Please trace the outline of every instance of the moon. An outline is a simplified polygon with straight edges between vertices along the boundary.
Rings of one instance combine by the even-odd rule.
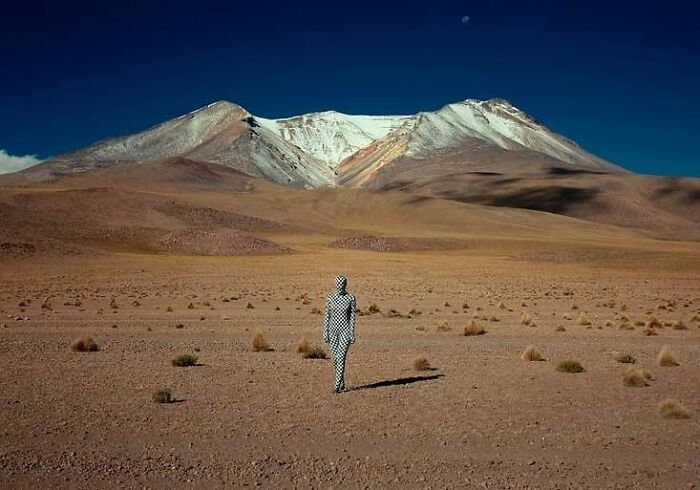
[[[470,21],[470,17],[465,15],[461,19],[461,23],[464,24],[468,23]]]

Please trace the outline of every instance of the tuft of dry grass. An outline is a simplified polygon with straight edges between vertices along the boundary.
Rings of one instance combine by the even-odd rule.
[[[648,380],[652,380],[652,376],[650,372],[644,369],[633,368],[631,367],[626,369],[623,373],[623,385],[630,387],[643,387],[649,385]]]
[[[371,315],[372,314],[380,313],[381,311],[379,307],[375,304],[373,303],[369,305],[367,309],[367,313]]]
[[[297,345],[296,352],[298,353],[305,354],[309,351],[310,347],[310,346],[306,338],[301,338]]]
[[[472,319],[464,328],[464,336],[470,336],[481,335],[485,333],[485,330],[476,320]]]
[[[328,356],[325,350],[320,346],[310,346],[307,351],[303,353],[303,358],[308,359],[327,359]]]
[[[171,362],[173,366],[180,367],[188,367],[197,365],[198,358],[190,354],[181,354],[174,358]]]
[[[591,325],[591,323],[587,316],[586,317],[585,313],[581,312],[579,316],[578,315],[577,323],[582,326],[587,326]]]
[[[524,312],[521,317],[521,322],[523,325],[530,326],[533,322],[533,320],[530,314],[526,312]]]
[[[448,332],[452,330],[452,329],[451,325],[450,327],[447,321],[442,321],[444,322],[439,323],[436,328],[438,332]]]
[[[257,352],[264,351],[270,351],[271,349],[269,345],[263,337],[262,333],[256,333],[252,339],[252,345],[253,349]]]
[[[99,347],[92,337],[85,337],[74,341],[71,345],[71,350],[77,352],[92,352],[99,351]]]
[[[661,328],[662,324],[657,318],[652,315],[646,323],[647,328]]]
[[[578,361],[570,360],[563,360],[558,363],[555,368],[558,372],[573,373],[580,373],[585,371],[582,365]]]
[[[675,330],[686,330],[688,329],[684,322],[681,320],[677,320],[672,323],[672,328]]]
[[[658,409],[662,416],[666,418],[677,419],[686,419],[690,417],[690,413],[679,401],[671,399],[667,399],[659,403]]]
[[[175,401],[169,388],[163,388],[154,392],[152,396],[153,401],[160,404],[171,403]]]
[[[417,371],[424,371],[432,369],[428,360],[425,356],[418,356],[413,362],[413,368]]]
[[[533,345],[529,345],[521,354],[521,359],[527,361],[542,361],[544,360],[541,354],[537,348]]]
[[[657,358],[657,362],[659,366],[667,367],[678,366],[679,364],[676,359],[673,353],[667,345],[664,345],[659,353]]]
[[[636,363],[636,358],[630,354],[616,353],[614,355],[615,362],[616,361],[619,363],[625,363],[632,364]]]

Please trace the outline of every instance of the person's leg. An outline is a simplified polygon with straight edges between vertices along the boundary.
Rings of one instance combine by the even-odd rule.
[[[329,344],[331,351],[334,368],[334,391],[337,392],[339,384],[339,366],[340,352],[339,339],[335,336],[330,338]]]
[[[349,342],[343,342],[338,345],[338,350],[335,362],[335,368],[336,372],[335,381],[335,391],[341,391],[345,389],[344,374],[347,354],[350,344]]]

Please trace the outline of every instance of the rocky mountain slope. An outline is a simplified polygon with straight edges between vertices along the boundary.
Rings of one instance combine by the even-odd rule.
[[[102,141],[88,147],[58,156],[47,162],[22,173],[23,178],[42,180],[126,162],[142,162],[172,157],[185,157],[191,160],[219,164],[284,185],[304,187],[366,186],[382,167],[391,162],[406,160],[424,160],[474,149],[477,153],[506,151],[516,153],[527,151],[533,161],[553,159],[560,165],[614,172],[621,169],[584,151],[574,143],[552,132],[503,99],[485,101],[469,100],[445,106],[437,111],[405,116],[372,116],[350,115],[330,111],[280,119],[270,119],[254,116],[238,105],[223,101],[214,103],[136,134]]]

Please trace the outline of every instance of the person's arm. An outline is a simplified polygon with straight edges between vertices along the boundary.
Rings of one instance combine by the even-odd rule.
[[[351,339],[351,343],[355,343],[355,331],[356,309],[356,299],[354,295],[353,295],[351,299],[351,312],[350,317]]]
[[[323,334],[323,342],[328,344],[329,340],[329,332],[328,334],[330,319],[330,295],[327,299],[326,304],[324,321]]]

